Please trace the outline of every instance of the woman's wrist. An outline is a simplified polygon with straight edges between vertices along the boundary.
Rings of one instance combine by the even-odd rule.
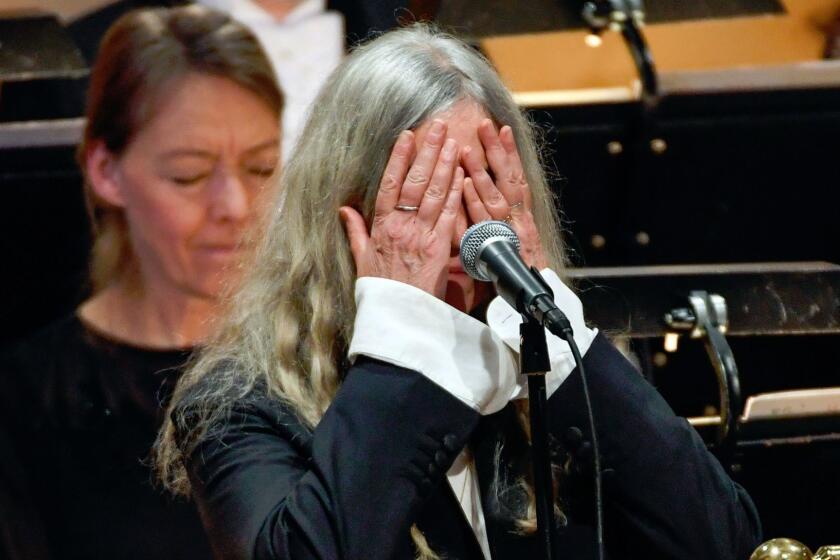
[[[355,293],[357,310],[353,336],[350,343],[348,354],[351,361],[361,354],[366,356],[417,371],[481,414],[489,414],[502,409],[518,391],[515,354],[483,323],[413,286],[387,279],[367,277],[357,280]]]

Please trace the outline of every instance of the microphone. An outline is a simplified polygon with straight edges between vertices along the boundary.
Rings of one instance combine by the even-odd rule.
[[[534,320],[553,334],[568,342],[580,375],[581,385],[589,421],[590,437],[593,452],[596,524],[596,542],[597,558],[604,559],[602,480],[598,440],[583,362],[573,336],[573,331],[569,321],[554,303],[553,293],[537,269],[527,267],[519,254],[520,242],[516,234],[507,223],[499,221],[486,221],[474,225],[467,229],[460,242],[460,259],[465,272],[471,277],[480,281],[492,281],[499,295],[521,314]],[[545,452],[545,398],[545,380],[540,376],[528,376],[529,402],[531,413],[531,433],[540,443],[534,449],[543,449],[541,461],[548,465],[549,460]],[[544,497],[551,486],[547,484],[543,487],[541,500],[539,488],[537,492],[538,516],[538,527],[540,507],[546,508]],[[543,513],[544,519],[550,520],[550,513]],[[545,540],[550,548],[553,537]],[[544,475],[545,480],[550,480],[550,475]],[[551,553],[547,552],[545,556],[551,558]]]
[[[493,282],[499,295],[520,313],[529,316],[558,337],[568,341],[573,335],[572,328],[568,320],[555,304],[552,291],[540,274],[535,268],[526,266],[519,253],[520,243],[517,235],[507,223],[500,221],[486,221],[474,225],[467,229],[460,242],[460,259],[465,272],[471,277],[480,281]]]

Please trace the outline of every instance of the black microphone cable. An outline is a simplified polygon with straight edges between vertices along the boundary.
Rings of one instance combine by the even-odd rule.
[[[596,525],[596,547],[598,560],[604,560],[605,556],[603,527],[604,523],[602,482],[599,446],[596,433],[594,415],[585,370],[578,346],[574,340],[572,329],[564,315],[563,319],[568,326],[555,329],[548,328],[551,332],[567,342],[572,352],[581,380],[581,386],[587,412],[593,458]],[[562,335],[554,331],[561,331]]]

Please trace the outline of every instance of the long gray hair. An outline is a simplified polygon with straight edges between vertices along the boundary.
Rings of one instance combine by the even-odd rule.
[[[385,34],[355,50],[333,74],[314,103],[306,128],[284,171],[279,196],[267,214],[254,257],[216,335],[178,384],[170,408],[182,412],[185,400],[190,403],[190,423],[183,414],[166,419],[158,447],[158,466],[163,481],[173,492],[190,492],[183,462],[209,427],[226,416],[232,401],[251,391],[258,382],[264,384],[271,395],[287,403],[307,425],[315,426],[331,402],[339,386],[355,315],[354,291],[355,267],[338,211],[343,204],[356,208],[370,222],[383,170],[399,132],[416,128],[423,122],[463,100],[475,101],[498,125],[511,125],[534,201],[533,211],[550,265],[560,272],[565,264],[557,214],[540,161],[533,129],[487,61],[467,45],[426,25],[418,24]],[[180,447],[175,440],[176,427],[180,436]]]

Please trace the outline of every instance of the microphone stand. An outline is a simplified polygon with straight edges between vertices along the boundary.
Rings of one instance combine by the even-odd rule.
[[[546,560],[552,560],[554,545],[556,541],[553,500],[553,489],[550,459],[548,448],[545,374],[551,369],[545,331],[542,325],[525,313],[521,313],[523,321],[520,327],[520,372],[528,377],[528,382],[532,461],[537,519],[537,535]]]
[[[594,34],[599,35],[609,28],[620,31],[636,67],[642,87],[642,101],[645,106],[654,106],[659,97],[659,87],[655,63],[644,34],[641,28],[645,17],[644,9],[641,0],[593,0],[585,3],[582,13],[583,18]]]

